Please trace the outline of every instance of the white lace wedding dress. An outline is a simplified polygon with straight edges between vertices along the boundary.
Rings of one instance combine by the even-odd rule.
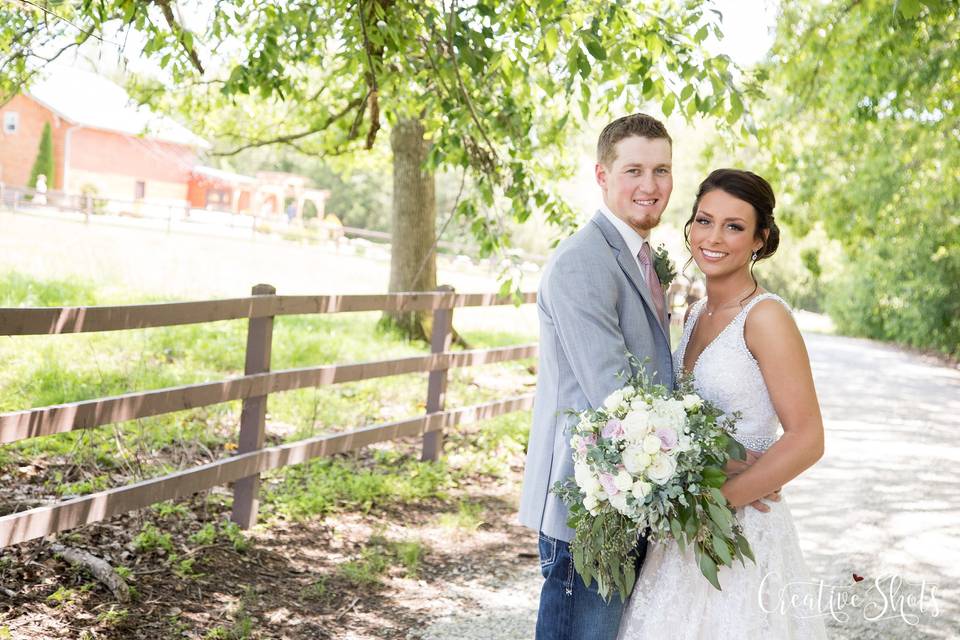
[[[757,562],[746,560],[745,567],[738,562],[732,568],[721,567],[718,576],[723,591],[717,591],[700,573],[691,549],[682,554],[674,541],[649,546],[638,581],[622,618],[618,639],[623,640],[806,640],[826,638],[823,618],[817,615],[817,591],[809,585],[809,577],[788,506],[784,501],[766,503],[772,508],[767,514],[749,507],[736,512]],[[743,329],[748,312],[761,300],[774,299],[787,306],[783,300],[771,293],[756,296],[702,352],[693,367],[695,390],[727,413],[742,412],[735,438],[748,448],[765,451],[776,439],[778,420],[758,365],[745,344]],[[678,376],[682,368],[685,349],[707,299],[702,299],[693,306],[673,361]],[[805,596],[811,600],[798,603]]]

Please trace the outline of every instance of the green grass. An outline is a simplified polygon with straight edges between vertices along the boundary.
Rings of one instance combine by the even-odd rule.
[[[141,553],[150,553],[162,550],[169,554],[173,551],[173,547],[171,534],[162,532],[155,526],[151,523],[146,523],[133,540],[133,545],[135,550]]]
[[[0,341],[0,412],[207,381],[242,375],[247,321],[228,322],[94,334],[10,337]],[[503,475],[510,458],[524,450],[529,414],[515,413],[452,432],[446,440],[447,461],[424,463],[387,446],[375,450],[373,465],[349,456],[322,459],[265,474],[261,513],[266,517],[296,520],[346,510],[367,511],[381,505],[445,498],[460,479],[475,474]],[[200,461],[225,457],[236,441],[241,402],[231,402],[87,430],[32,439],[0,447],[0,473],[11,466],[46,458],[53,468],[70,461],[71,477],[54,474],[48,479],[49,490],[58,495],[81,495],[140,478],[154,477]],[[287,442],[423,414],[427,374],[412,374],[271,394],[268,407],[268,434]],[[427,353],[428,346],[378,329],[378,313],[278,317],[273,328],[272,370],[377,360]],[[463,406],[532,391],[518,386],[516,380],[532,381],[526,361],[455,370],[448,376],[447,407]],[[0,274],[0,305],[11,306],[97,304],[104,294],[92,283],[32,279],[20,273]],[[454,322],[474,349],[533,342],[528,323],[517,320],[517,308],[459,309]],[[239,532],[222,525],[196,532],[196,545],[225,539],[239,551],[248,543]],[[136,537],[143,551],[165,548],[161,531],[146,529]],[[140,295],[110,291],[110,304],[156,301]],[[174,502],[152,507],[161,518],[178,518],[184,514]],[[415,571],[415,553],[411,546],[408,565]]]
[[[295,520],[324,515],[340,510],[354,510],[366,512],[376,506],[399,502],[407,502],[435,498],[445,498],[453,482],[444,462],[423,462],[403,458],[400,454],[389,451],[377,451],[374,456],[378,464],[372,468],[365,468],[349,459],[323,459],[291,467],[273,475],[263,493],[262,512],[266,515]]]
[[[340,576],[357,586],[369,586],[377,583],[390,565],[390,558],[380,548],[368,547],[363,549],[359,558],[345,562],[338,566],[337,571]]]
[[[462,501],[458,503],[457,512],[443,513],[437,519],[437,523],[441,526],[445,528],[457,530],[474,531],[483,523],[483,506],[478,504]]]

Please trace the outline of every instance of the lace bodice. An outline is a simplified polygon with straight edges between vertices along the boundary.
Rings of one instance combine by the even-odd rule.
[[[751,450],[766,450],[775,441],[779,422],[757,362],[747,347],[744,336],[744,326],[749,312],[760,300],[775,299],[789,309],[788,304],[775,294],[765,293],[754,297],[721,332],[706,346],[693,365],[694,386],[698,394],[716,405],[726,413],[741,412],[741,418],[737,425],[735,438]],[[679,376],[682,370],[685,352],[692,333],[708,299],[704,298],[693,305],[684,329],[680,343],[674,354],[674,371]]]

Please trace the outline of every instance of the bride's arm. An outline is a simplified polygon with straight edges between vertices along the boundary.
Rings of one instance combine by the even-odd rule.
[[[739,508],[775,491],[810,467],[823,455],[824,447],[823,425],[805,344],[789,311],[776,300],[759,302],[748,315],[744,329],[747,346],[758,362],[771,399],[784,431],[783,436],[746,470],[727,481],[721,489],[731,506]]]

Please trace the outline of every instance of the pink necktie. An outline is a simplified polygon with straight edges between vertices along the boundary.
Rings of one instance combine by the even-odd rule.
[[[653,299],[657,314],[663,327],[667,328],[667,319],[665,305],[665,298],[660,281],[656,273],[651,256],[650,243],[644,242],[641,249],[638,253],[638,259],[643,270],[646,281]]]

